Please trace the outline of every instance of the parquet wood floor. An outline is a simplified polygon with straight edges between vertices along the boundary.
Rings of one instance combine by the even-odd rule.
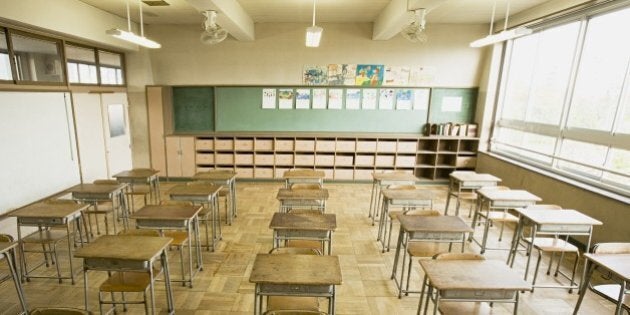
[[[274,195],[282,184],[275,182],[238,182],[237,187],[238,216],[232,226],[223,226],[223,238],[216,252],[203,252],[204,270],[195,278],[194,289],[173,285],[176,314],[253,314],[254,285],[248,282],[255,254],[268,252],[272,246],[272,233],[268,226],[271,216],[279,207]],[[367,215],[370,198],[371,184],[325,183],[331,194],[327,207],[327,212],[337,214],[338,229],[333,236],[333,255],[339,255],[343,277],[343,284],[337,288],[337,302],[336,309],[338,314],[416,314],[419,295],[413,293],[398,300],[395,286],[390,277],[394,255],[393,251],[383,254],[376,240],[377,226],[372,226]],[[56,306],[83,307],[83,280],[80,268],[75,267],[78,277],[75,286],[66,281],[61,284],[51,279],[34,279],[23,285],[29,307],[46,306]],[[564,289],[538,289],[533,293],[523,293],[518,314],[571,314],[577,298],[577,293],[570,294]],[[0,284],[0,314],[15,314],[19,311],[13,284],[10,280]],[[614,311],[613,305],[589,292],[582,306],[580,314],[610,314]],[[97,291],[98,286],[105,278],[105,272],[91,271],[90,276],[90,309],[98,314]],[[435,193],[435,208],[443,212],[446,186],[422,186]],[[165,313],[165,295],[162,283],[158,283],[156,292],[157,304],[160,315]],[[495,304],[491,314],[512,314],[512,305]],[[419,265],[414,262],[411,283],[418,287],[422,276]],[[506,260],[507,251],[487,251],[486,258]],[[546,262],[545,258],[539,277],[539,283],[556,281],[553,277],[545,275]],[[172,272],[178,273],[178,253],[171,251]],[[525,257],[519,254],[515,268],[521,273],[524,269]],[[144,314],[142,306],[130,306],[129,314]],[[509,226],[501,246],[507,246],[513,230]],[[62,267],[67,266],[63,244],[60,248],[60,262]],[[480,252],[477,245],[467,243],[465,250],[469,252]],[[493,227],[489,238],[491,242],[497,240],[498,228]],[[173,183],[162,183],[161,187],[164,192],[172,187]],[[0,272],[6,275],[6,267],[2,261]],[[468,204],[464,204],[461,211],[467,215]],[[393,243],[398,231],[396,224],[394,228]],[[54,267],[42,272],[54,273]],[[81,266],[81,261],[77,259],[75,266]],[[476,235],[482,235],[480,226]],[[141,204],[142,200],[137,200],[136,205]]]

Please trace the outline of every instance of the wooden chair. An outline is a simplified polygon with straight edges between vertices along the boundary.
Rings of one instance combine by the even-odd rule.
[[[151,186],[147,183],[137,183],[133,182],[135,183],[130,184],[130,189],[126,193],[127,197],[130,199],[131,211],[135,211],[135,197],[138,196],[142,197],[143,201],[143,205],[148,205],[148,199],[151,195]],[[131,171],[154,171],[153,169],[147,168],[135,168]]]
[[[212,222],[212,209],[205,207],[207,206],[202,204],[203,208],[199,214],[199,222],[204,224],[205,228],[206,240],[206,247],[209,251],[211,247],[210,235],[209,230],[209,222]],[[217,185],[212,182],[208,181],[195,181],[191,182],[188,182],[187,185]],[[218,219],[217,218],[218,235],[222,235],[221,221],[220,216],[220,209],[217,209],[217,213]],[[229,215],[228,204],[230,197],[229,195],[224,196],[226,216]],[[225,190],[225,187],[221,189],[217,195],[217,199],[221,197],[221,191]],[[227,189],[227,193],[229,194],[229,189]],[[214,207],[211,204],[210,207]]]
[[[114,211],[116,210],[112,201],[96,202],[93,209],[87,209],[83,211],[83,213],[88,221],[88,225],[90,230],[90,234],[93,235],[92,230],[92,226],[90,218],[90,214],[94,216],[96,222],[96,226],[97,234],[100,234],[100,231],[98,217],[100,215],[104,216],[105,232],[107,234],[109,234],[109,222],[107,217],[110,213],[112,216],[112,222],[114,234],[117,234],[115,218]],[[93,184],[98,185],[117,185],[119,184],[116,180],[102,179],[97,180],[93,180]]]
[[[390,247],[389,239],[391,238],[391,231],[394,219],[400,214],[414,209],[410,208],[403,207],[402,210],[388,210],[388,213],[382,219],[382,227],[384,230],[382,233],[384,239],[386,234],[388,236],[387,245],[386,247],[388,252]],[[386,187],[386,189],[397,190],[415,190],[416,188],[413,182],[397,185],[390,185]],[[379,228],[379,238],[381,232]],[[389,231],[387,230],[389,226]],[[384,211],[384,209],[381,210]]]
[[[478,221],[477,219],[478,224],[481,224],[481,219],[485,220],[484,224],[484,228],[482,244],[486,244],[489,233],[489,228],[496,223],[501,223],[499,237],[498,241],[501,242],[506,223],[511,223],[518,224],[519,218],[509,213],[508,214],[508,209],[496,210],[486,209],[484,212],[483,209],[478,209],[474,215],[479,217]],[[484,190],[508,190],[511,188],[504,186],[492,186],[481,188]],[[485,251],[482,249],[482,253]]]
[[[89,311],[81,309],[74,308],[58,307],[39,307],[30,310],[29,313],[31,315],[92,315],[93,313]]]
[[[488,309],[479,303],[445,302],[441,302],[438,308],[441,314],[446,315],[474,314],[478,315],[487,314],[484,310]],[[485,260],[485,257],[479,254],[471,253],[440,253],[433,256],[432,258],[436,260]],[[427,289],[429,286],[428,278],[425,274],[422,284],[421,294],[417,314],[421,313],[422,304],[425,292],[427,293],[427,302],[424,307],[425,314],[428,308],[429,300],[432,299],[430,289],[428,293]]]
[[[596,285],[592,285],[589,281],[589,289],[598,295],[616,304],[618,301],[620,290],[622,289],[620,283],[608,283]],[[593,253],[602,254],[630,254],[630,243],[599,243],[593,246],[592,251]],[[630,314],[630,285],[626,283],[625,291],[623,300],[622,309],[626,311],[626,313]],[[604,271],[603,279],[612,280],[613,276]]]
[[[448,194],[446,199],[445,212],[443,213],[447,214],[450,203],[451,196],[456,198],[456,205],[455,216],[459,215],[459,211],[461,204],[461,200],[466,200],[471,203],[469,213],[469,217],[471,216],[472,210],[476,200],[477,200],[477,194],[473,191],[462,191],[460,185],[452,181],[451,181]],[[468,173],[476,173],[473,171],[455,171],[451,173],[457,173],[461,174]]]

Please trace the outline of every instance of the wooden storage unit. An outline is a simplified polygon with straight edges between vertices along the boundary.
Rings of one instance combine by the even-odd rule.
[[[214,165],[214,153],[197,153],[196,156],[196,162],[197,166],[202,165]]]
[[[359,152],[375,152],[377,147],[376,140],[358,140],[356,144],[356,151]]]
[[[371,169],[356,169],[354,172],[354,179],[357,180],[371,180],[373,179],[372,175],[374,171]]]
[[[195,142],[195,146],[197,151],[210,151],[214,150],[214,139],[212,138],[197,138]]]
[[[396,158],[395,162],[395,166],[398,167],[412,168],[415,166],[416,156],[414,155],[397,155]]]
[[[311,154],[296,154],[295,157],[295,164],[297,167],[304,166],[313,166],[315,163],[315,156]]]
[[[317,154],[315,158],[315,165],[318,166],[334,166],[335,158],[336,157],[332,154]]]
[[[295,142],[295,151],[300,152],[313,152],[315,149],[315,140],[299,139],[298,138]]]
[[[397,149],[396,151],[399,153],[416,153],[416,152],[418,148],[418,143],[419,142],[415,141],[402,140],[398,142]]]
[[[216,162],[216,164],[223,165],[227,165],[234,164],[234,157],[233,153],[217,153],[215,158]]]
[[[273,168],[271,167],[256,167],[254,170],[254,178],[261,179],[270,179],[274,177],[273,174],[274,176]]]
[[[236,154],[235,155],[235,164],[240,165],[253,165],[254,163],[254,158],[253,154],[247,153],[238,153]]]
[[[355,159],[355,165],[360,166],[373,166],[374,164],[375,159],[373,155],[358,154]]]
[[[323,171],[325,175],[324,179],[329,180],[335,179],[334,178],[334,169],[332,168],[316,168],[316,170],[321,171]]]
[[[274,165],[274,155],[271,153],[262,153],[264,154],[258,153],[257,152],[254,158],[255,165],[259,165],[272,166]]]
[[[257,151],[273,151],[273,141],[275,141],[271,138],[256,138],[254,141],[254,149]]]
[[[397,145],[396,140],[382,140],[378,139],[376,151],[378,152],[393,153],[397,152]]]
[[[375,159],[375,163],[373,163],[377,166],[384,167],[394,167],[395,156],[393,155],[377,155]]]
[[[215,141],[215,150],[220,151],[230,151],[234,150],[234,140],[230,138],[217,138]]]
[[[341,155],[337,154],[335,158],[335,165],[338,166],[353,166],[355,162],[354,161],[354,155]]]
[[[243,139],[237,138],[234,143],[234,149],[237,151],[253,151],[254,149],[254,139]]]
[[[236,171],[237,178],[253,178],[254,176],[254,170],[253,168],[243,167],[238,167],[237,166]]]
[[[353,179],[353,175],[354,171],[352,168],[344,169],[346,168],[342,169],[335,169],[334,172],[334,179],[339,180],[351,180]]]
[[[277,152],[293,152],[294,150],[294,140],[292,139],[276,139],[275,142],[274,146],[274,150]]]
[[[336,152],[355,152],[356,150],[356,141],[353,139],[337,139],[335,149]]]
[[[275,157],[275,163],[276,165],[287,166],[293,166],[294,163],[293,154],[276,154]]]
[[[316,148],[315,148],[317,152],[335,152],[335,150],[336,144],[334,139],[317,139],[316,144]]]

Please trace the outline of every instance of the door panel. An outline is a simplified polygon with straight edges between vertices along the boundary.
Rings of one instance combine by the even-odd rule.
[[[111,94],[101,94],[101,99],[103,115],[103,122],[109,172],[109,177],[122,171],[132,169],[132,160],[130,139],[127,96],[126,93],[113,93]]]
[[[100,98],[99,94],[77,93],[72,93],[74,107],[76,118],[78,146],[81,164],[82,178],[83,182],[87,183],[97,179],[108,178],[107,162],[106,157],[105,142],[103,130],[103,116]]]

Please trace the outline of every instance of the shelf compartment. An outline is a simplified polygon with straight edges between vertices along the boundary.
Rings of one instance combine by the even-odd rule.
[[[236,170],[236,174],[238,178],[253,178],[254,176],[254,168],[242,167],[237,167]]]
[[[335,160],[335,165],[338,166],[353,166],[354,164],[354,155],[336,155]]]
[[[234,150],[234,140],[230,138],[217,138],[215,141],[215,150],[222,151],[230,151]]]
[[[353,174],[354,172],[352,168],[345,169],[341,168],[343,169],[335,169],[334,172],[334,179],[339,180],[352,180],[353,178]]]
[[[419,156],[418,154],[416,161],[416,165],[423,167],[434,167],[436,164],[436,157],[438,157],[434,154],[420,154]]]
[[[393,167],[394,165],[395,160],[395,156],[393,155],[377,155],[375,159],[375,165],[378,166]]]
[[[395,153],[397,145],[395,140],[379,140],[377,143],[376,152],[391,153]]]
[[[294,140],[292,139],[276,139],[275,142],[275,151],[280,152],[293,152],[294,150]]]
[[[292,166],[294,161],[294,159],[293,154],[276,154],[275,157],[275,163],[276,165],[287,166]]]
[[[376,148],[377,144],[376,140],[358,140],[356,144],[356,151],[359,152],[368,152],[372,153],[376,151]]]
[[[254,158],[254,164],[257,165],[264,165],[273,166],[274,164],[274,155],[272,154],[256,154]]]
[[[419,178],[419,179],[432,180],[435,178],[435,169],[431,168],[426,168],[424,169],[420,169],[416,170],[415,175],[415,176]]]
[[[455,167],[458,168],[473,169],[476,167],[476,163],[477,159],[475,156],[457,156],[455,160]]]
[[[240,139],[242,138],[237,138],[234,143],[234,147],[236,151],[253,151],[254,149],[254,139],[252,138]]]
[[[276,167],[274,171],[274,178],[281,179],[283,178],[285,172],[291,168],[281,167]]]
[[[456,163],[456,159],[457,157],[456,155],[448,154],[439,154],[437,155],[436,166],[439,167],[455,167]]]
[[[315,161],[315,159],[314,155],[310,154],[296,154],[295,157],[295,165],[298,166],[313,166]]]
[[[273,178],[274,173],[272,167],[266,167],[260,168],[262,167],[256,167],[254,170],[254,178],[258,178],[267,179]]]
[[[248,154],[238,153],[236,154],[235,155],[235,164],[240,165],[253,165],[254,163],[254,155],[252,154]]]
[[[373,155],[362,155],[360,154],[356,156],[355,161],[355,165],[358,166],[373,166],[374,164],[375,159]]]
[[[197,173],[202,172],[206,172],[214,169],[213,167],[207,166],[199,166],[199,164],[196,168],[196,171]]]
[[[457,152],[458,148],[458,140],[450,139],[448,140],[442,139],[440,140],[439,141],[438,148],[437,152]]]
[[[479,141],[477,140],[460,140],[459,145],[459,153],[462,154],[476,155],[478,151],[478,147]]]
[[[403,140],[405,141],[399,141],[397,147],[397,152],[400,153],[415,153],[418,149],[418,142],[416,141],[409,141]]]
[[[273,151],[273,139],[263,138],[256,138],[254,142],[254,149],[257,151]]]
[[[334,169],[332,168],[318,168],[315,170],[322,171],[323,171],[325,176],[323,177],[328,180],[332,180],[334,177]]]
[[[216,164],[227,165],[225,164],[232,165],[234,164],[234,158],[233,154],[229,153],[217,153],[216,156]]]
[[[448,180],[449,178],[450,173],[454,171],[454,169],[448,168],[438,168],[436,169],[435,170],[435,175],[433,179],[436,180]]]
[[[315,156],[315,165],[318,166],[334,166],[335,158],[336,157],[332,154],[319,154]]]
[[[214,164],[214,153],[197,153],[196,156],[196,164]]]
[[[297,139],[295,142],[295,151],[302,152],[313,152],[315,148],[315,140],[307,139]]]
[[[214,150],[214,139],[212,138],[197,138],[195,142],[196,150],[201,151],[209,151]]]
[[[398,155],[396,156],[395,165],[397,167],[414,167],[416,163],[416,159],[415,155]]]
[[[355,140],[347,139],[338,139],[336,142],[335,151],[338,152],[349,152],[353,153],[356,149],[356,142]]]
[[[418,143],[417,147],[417,151],[420,152],[433,152],[437,151],[438,139],[421,139]]]
[[[318,152],[335,152],[335,140],[333,139],[317,139],[315,145],[315,150]]]
[[[373,179],[373,175],[372,175],[374,171],[371,169],[355,169],[354,174],[354,179],[357,180],[371,180]]]

